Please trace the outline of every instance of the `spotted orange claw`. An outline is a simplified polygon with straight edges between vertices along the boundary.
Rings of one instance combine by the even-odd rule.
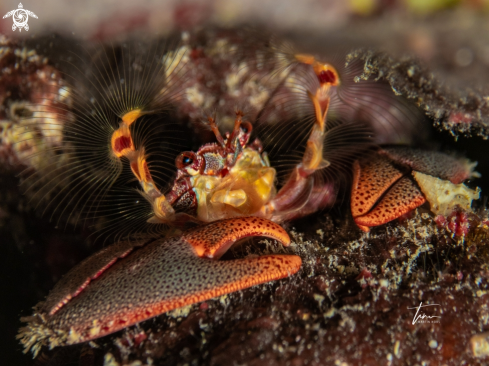
[[[356,224],[364,231],[369,231],[370,227],[384,224],[397,218],[423,204],[425,199],[422,193],[410,179],[409,177],[403,177],[404,173],[392,165],[388,159],[380,157],[371,161],[361,163],[357,161],[354,166],[354,179],[352,189],[351,211]]]
[[[118,243],[99,252],[74,267],[55,287],[44,302],[37,305],[34,316],[23,318],[28,324],[18,333],[26,352],[31,349],[35,357],[43,345],[53,347],[74,344],[95,339],[176,308],[188,305],[269,281],[287,277],[297,272],[301,265],[301,258],[294,255],[270,255],[225,261],[207,258],[220,257],[234,242],[249,236],[266,236],[277,240],[287,247],[291,243],[288,234],[279,225],[267,220],[254,217],[247,217],[218,221],[192,230],[179,237],[162,240],[139,241]]]
[[[351,211],[355,222],[360,229],[367,232],[374,226],[382,225],[403,215],[425,203],[427,199],[423,190],[423,186],[418,177],[410,173],[418,172],[454,183],[460,183],[469,178],[478,176],[478,173],[473,171],[475,164],[464,159],[460,159],[438,152],[424,151],[400,147],[381,149],[368,159],[357,161],[354,165],[354,176],[351,197]]]

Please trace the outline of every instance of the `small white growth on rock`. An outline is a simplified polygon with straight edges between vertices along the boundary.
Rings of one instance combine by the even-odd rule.
[[[219,297],[219,302],[224,306],[228,306],[230,304],[231,300],[227,294],[225,295],[223,295]]]
[[[165,74],[167,78],[171,78],[173,73],[176,71],[178,72],[183,69],[183,65],[189,62],[190,47],[185,45],[174,51],[167,53],[162,60],[164,64],[165,70]]]
[[[116,360],[114,356],[110,353],[106,353],[104,357],[104,366],[119,366],[119,364]]]
[[[316,294],[313,295],[315,300],[318,302],[319,306],[320,307],[321,307],[323,302],[325,298],[325,297],[319,294],[314,293]]]
[[[36,358],[43,345],[48,345],[50,349],[67,344],[68,334],[62,329],[54,330],[47,326],[47,320],[45,314],[35,312],[32,316],[22,317],[21,321],[28,324],[24,327],[20,328],[19,333],[16,337],[24,347],[24,353],[31,351],[33,355],[33,358]]]
[[[394,345],[394,355],[398,358],[399,358],[400,342],[401,341],[397,340]]]
[[[489,332],[484,332],[486,333],[481,333],[473,336],[471,337],[469,342],[470,348],[471,349],[474,356],[479,358],[489,356]]]
[[[448,181],[433,177],[429,175],[414,171],[413,170],[413,175],[430,205],[431,210],[434,214],[447,216],[458,204],[463,210],[470,210],[472,200],[477,200],[480,196],[480,188],[473,190],[469,188],[462,183],[458,184],[454,184]]]
[[[192,310],[192,305],[193,304],[189,305],[172,310],[168,312],[167,311],[167,315],[172,317],[177,318],[187,317],[190,312],[191,308]]]

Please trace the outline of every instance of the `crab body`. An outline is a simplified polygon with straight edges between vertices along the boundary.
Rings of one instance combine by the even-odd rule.
[[[237,129],[233,132],[233,136],[227,135],[227,139],[223,140],[220,134],[216,135],[220,144],[213,143],[205,145],[196,152],[184,152],[177,157],[176,164],[178,170],[177,177],[171,190],[166,195],[166,199],[177,212],[181,210],[194,217],[201,222],[210,222],[226,218],[250,216],[267,216],[261,213],[266,204],[272,200],[276,193],[274,184],[276,172],[270,165],[258,139],[248,146],[248,142],[251,131],[251,123],[241,123],[241,115],[238,114],[236,125]]]

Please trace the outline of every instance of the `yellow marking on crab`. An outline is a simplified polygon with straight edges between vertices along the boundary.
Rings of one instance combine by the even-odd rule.
[[[205,191],[211,191],[217,187],[220,184],[221,178],[215,176],[205,175],[198,175],[191,178],[191,183],[194,190],[197,189]]]
[[[192,176],[196,176],[200,174],[200,172],[199,171],[189,167],[187,167],[186,170],[187,173]]]
[[[152,199],[154,199],[162,195],[158,188],[156,186],[152,177],[148,166],[144,149],[138,151],[137,164],[131,164],[131,168],[134,174],[138,179],[142,188],[147,195]]]
[[[212,221],[212,218],[209,217],[209,213],[207,201],[207,192],[205,189],[194,187],[193,190],[196,196],[197,202],[197,216],[201,221],[208,222]]]
[[[230,191],[222,190],[217,191],[211,196],[210,202],[214,204],[217,203],[221,203],[229,205],[236,208],[241,206],[247,201],[247,197],[246,193],[243,189],[234,190]]]
[[[148,169],[144,151],[144,149],[140,149],[142,150],[139,150],[137,161],[138,169],[140,176],[140,180],[143,182],[148,182],[152,181],[152,178],[150,174]]]
[[[261,210],[262,206],[272,199],[276,192],[274,182],[276,171],[272,168],[267,166],[266,162],[262,159],[260,153],[250,148],[245,148],[239,156],[234,166],[225,177],[212,176],[208,175],[197,175],[191,178],[192,187],[197,199],[197,215],[200,220],[206,222],[232,217],[246,216],[255,214]]]
[[[71,326],[67,339],[67,343],[70,344],[78,343],[81,338],[82,338],[80,333],[79,333],[72,327]]]
[[[465,210],[470,210],[472,201],[480,199],[480,187],[473,190],[469,188],[462,183],[458,184],[454,184],[449,181],[440,179],[429,175],[414,171],[413,170],[413,175],[430,205],[431,211],[436,214],[447,215],[458,205]]]
[[[314,56],[309,54],[295,54],[295,57],[297,61],[310,65],[311,65],[316,61]]]
[[[275,177],[275,170],[271,168],[262,169],[262,175],[258,179],[253,182],[253,186],[255,191],[259,196],[262,201],[269,201],[271,197],[272,190],[274,186],[273,185]]]
[[[249,148],[245,148],[241,153],[235,164],[230,171],[232,175],[233,174],[243,171],[243,169],[252,168],[250,169],[260,168],[265,165],[263,160],[258,152],[254,150]]]
[[[153,211],[155,215],[147,221],[152,223],[157,222],[158,219],[161,222],[169,222],[175,213],[174,209],[166,199],[165,195],[162,195],[154,199],[153,206]]]
[[[132,110],[124,114],[121,119],[123,119],[122,120],[126,126],[129,126],[140,117],[143,113],[141,109],[134,109],[136,110]]]
[[[310,172],[328,167],[331,163],[323,158],[323,147],[324,139],[326,135],[325,130],[325,123],[329,105],[329,97],[323,100],[323,104],[320,103],[320,98],[318,95],[323,92],[319,89],[315,95],[309,92],[307,93],[313,103],[315,112],[315,124],[314,124],[307,143],[302,162],[304,169]]]

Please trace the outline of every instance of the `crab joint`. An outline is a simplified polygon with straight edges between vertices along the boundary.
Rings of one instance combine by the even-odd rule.
[[[173,208],[164,195],[162,195],[154,199],[152,203],[153,206],[154,216],[147,221],[150,223],[155,223],[168,222],[172,220],[175,214],[175,212]]]
[[[175,212],[157,187],[151,175],[147,162],[144,148],[137,149],[136,151],[129,126],[139,118],[143,113],[141,109],[134,109],[124,114],[121,121],[118,129],[113,132],[111,139],[111,145],[114,155],[118,158],[126,157],[129,161],[130,167],[132,172],[139,182],[144,191],[143,195],[153,206],[155,215],[147,221],[153,223],[168,222]]]
[[[113,132],[111,139],[111,144],[112,150],[117,157],[120,158],[124,156],[130,158],[131,154],[135,151],[135,149],[131,134],[129,127],[136,120],[143,114],[141,109],[136,109],[128,112],[123,115],[118,129]]]
[[[326,84],[333,86],[339,86],[340,82],[339,76],[337,70],[330,64],[317,61],[314,56],[307,54],[296,54],[295,56],[296,60],[302,63],[307,64],[312,66],[315,73],[321,85]]]
[[[111,139],[111,145],[113,153],[119,158],[124,157],[129,157],[135,152],[135,148],[129,128],[125,123],[121,123],[119,128],[113,132]]]

